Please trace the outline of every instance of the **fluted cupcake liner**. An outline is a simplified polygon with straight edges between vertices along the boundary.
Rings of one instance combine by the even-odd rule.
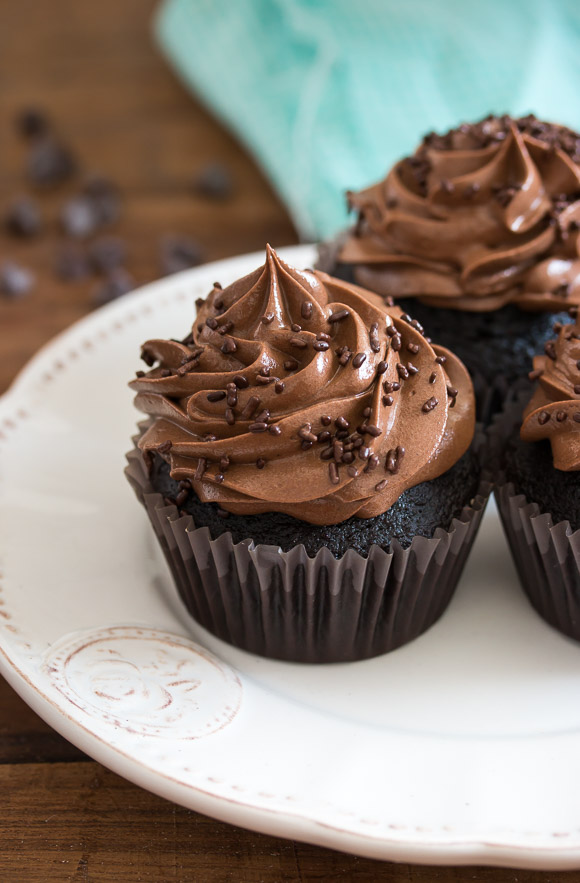
[[[137,447],[127,455],[126,476],[148,514],[182,600],[192,617],[216,636],[237,647],[267,657],[298,662],[321,663],[358,660],[385,653],[407,643],[429,628],[441,615],[449,603],[480,524],[491,486],[483,480],[476,496],[454,520],[448,531],[438,527],[432,539],[416,536],[407,550],[394,540],[389,553],[374,544],[365,558],[351,549],[337,560],[326,547],[310,558],[302,544],[287,552],[274,545],[254,544],[251,538],[234,544],[230,532],[212,540],[208,527],[196,528],[192,515],[181,515],[175,505],[168,505],[152,485]]]
[[[580,530],[573,531],[568,521],[553,522],[551,513],[542,513],[540,505],[518,492],[499,467],[494,492],[503,525],[522,587],[535,610],[551,625],[568,636],[580,641]],[[501,451],[512,433],[520,425],[523,408],[529,399],[529,389],[527,394],[520,395],[497,416],[489,432],[491,457],[498,468],[501,463]]]

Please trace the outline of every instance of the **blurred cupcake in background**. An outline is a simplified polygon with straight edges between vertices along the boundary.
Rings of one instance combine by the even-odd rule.
[[[224,289],[216,286],[200,306],[192,328],[183,340],[148,340],[142,352],[149,369],[131,382],[137,408],[148,416],[129,458],[128,477],[147,511],[186,607],[197,621],[225,641],[260,654],[293,661],[326,662],[360,659],[389,651],[415,638],[441,615],[452,595],[479,524],[487,492],[473,443],[475,410],[471,378],[457,357],[427,340],[420,324],[371,293],[320,272],[290,268],[268,247],[264,265]]]
[[[453,349],[467,366],[473,378],[481,416],[488,418],[514,384],[526,375],[533,355],[549,340],[554,319],[561,319],[580,302],[580,266],[578,236],[580,221],[580,136],[568,128],[539,121],[532,115],[518,119],[490,116],[478,123],[462,125],[444,135],[428,134],[413,155],[396,163],[384,180],[366,190],[348,194],[349,204],[358,214],[355,226],[322,251],[321,267],[390,298],[420,321],[438,342]]]

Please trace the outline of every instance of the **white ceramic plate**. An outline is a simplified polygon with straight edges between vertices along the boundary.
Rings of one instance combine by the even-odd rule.
[[[0,671],[34,709],[69,740],[107,766],[140,785],[188,807],[241,826],[379,858],[417,862],[505,864],[541,868],[580,867],[580,648],[550,629],[534,614],[520,591],[493,503],[489,508],[461,584],[448,612],[424,637],[390,655],[360,663],[315,667],[267,661],[226,646],[189,620],[175,594],[145,516],[123,476],[124,457],[137,421],[126,382],[140,366],[139,345],[150,336],[182,336],[192,323],[194,298],[205,295],[216,278],[224,284],[253,269],[264,259],[260,253],[211,265],[157,282],[88,317],[52,342],[32,360],[0,403]],[[287,259],[305,267],[314,260],[312,247],[284,250]]]

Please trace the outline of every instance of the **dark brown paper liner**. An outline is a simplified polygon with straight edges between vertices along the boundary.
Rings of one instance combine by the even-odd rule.
[[[561,521],[555,524],[549,512],[542,514],[540,505],[517,491],[500,469],[494,491],[502,522],[522,587],[536,611],[551,625],[571,638],[580,641],[580,530],[573,531],[568,521]],[[522,411],[530,396],[529,389],[527,394],[521,395],[498,416],[490,430],[490,449],[493,458],[499,465],[504,444],[521,421]]]
[[[301,662],[321,663],[357,660],[388,652],[414,639],[432,625],[442,614],[451,598],[480,523],[491,487],[483,481],[474,500],[454,519],[448,531],[438,528],[432,539],[416,536],[407,550],[394,540],[390,553],[373,544],[366,559],[351,549],[337,560],[327,548],[323,548],[311,559],[302,544],[285,553],[274,545],[254,545],[251,538],[235,544],[229,532],[212,541],[208,527],[197,528],[191,515],[180,515],[175,505],[167,505],[150,483],[140,452],[136,449],[127,455],[126,475],[141,503],[145,506],[183,602],[194,619],[219,638],[235,646],[266,657]]]

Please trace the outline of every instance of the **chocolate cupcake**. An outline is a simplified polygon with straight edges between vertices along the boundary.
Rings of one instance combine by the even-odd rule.
[[[468,373],[454,355],[427,342],[420,324],[374,295],[320,272],[294,270],[268,248],[265,265],[224,289],[216,286],[200,306],[191,332],[182,340],[149,340],[141,353],[150,370],[131,381],[137,408],[149,416],[130,458],[129,478],[149,514],[185,604],[196,620],[221,638],[243,648],[274,658],[316,662],[359,659],[391,650],[417,636],[438,618],[450,599],[483,512],[486,488],[480,481],[478,461],[471,445],[474,432],[474,397]]]
[[[495,491],[502,519],[522,585],[534,607],[549,623],[571,637],[580,639],[580,324],[568,324],[560,328],[557,340],[546,343],[545,355],[535,357],[532,378],[538,382],[532,397],[522,394],[495,420],[490,432],[497,462],[501,471]]]
[[[474,125],[463,125],[443,135],[428,134],[414,154],[395,164],[384,180],[362,192],[348,194],[349,205],[359,213],[355,227],[338,239],[320,266],[394,300],[423,324],[436,341],[451,348],[465,363],[472,376],[481,413],[488,418],[510,388],[525,376],[533,355],[549,339],[554,318],[560,319],[580,302],[580,265],[578,246],[580,214],[580,136],[567,128],[541,122],[531,115],[520,119],[491,116]]]

